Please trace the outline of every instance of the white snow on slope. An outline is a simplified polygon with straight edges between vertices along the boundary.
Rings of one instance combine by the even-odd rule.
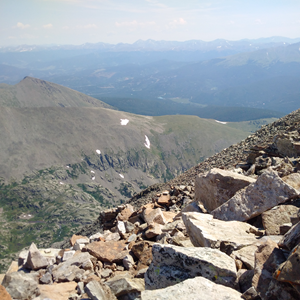
[[[95,180],[95,176],[91,178],[93,179],[91,180]]]
[[[96,151],[97,154],[101,154],[101,152],[98,148]]]
[[[150,142],[149,138],[145,135],[145,144],[144,142],[145,148],[146,146],[149,150],[150,148]]]
[[[95,173],[95,171],[91,170],[91,173]]]
[[[122,178],[124,178],[124,175],[120,174],[118,175]]]
[[[223,121],[214,120],[218,123],[223,124],[227,124],[227,122],[221,122]]]
[[[127,125],[129,122],[129,120],[127,119],[120,119],[121,126],[122,125]]]

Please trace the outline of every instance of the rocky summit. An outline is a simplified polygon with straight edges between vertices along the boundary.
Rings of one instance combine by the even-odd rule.
[[[33,242],[28,249],[21,252],[18,261],[13,261],[6,274],[2,275],[0,289],[1,299],[69,300],[90,299],[154,300],[181,299],[265,299],[300,299],[300,139],[300,109],[275,122],[262,128],[247,139],[220,152],[167,183],[153,185],[132,198],[125,204],[100,212],[98,219],[91,225],[84,227],[69,239],[52,245],[52,248],[38,248]]]

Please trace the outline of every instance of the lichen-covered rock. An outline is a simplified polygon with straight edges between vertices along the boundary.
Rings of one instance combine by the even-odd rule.
[[[246,221],[277,205],[286,201],[292,197],[298,195],[298,191],[286,183],[279,177],[277,173],[271,170],[267,170],[257,180],[256,182],[251,184],[247,187],[237,192],[234,196],[221,206],[212,211],[214,218],[226,221],[234,220],[241,221]]]
[[[241,300],[241,293],[233,289],[213,282],[203,277],[197,277],[185,280],[175,285],[160,289],[156,290],[148,290],[142,291],[141,296],[141,300],[172,300],[176,299],[185,300],[229,300]]]
[[[236,268],[234,260],[219,250],[204,247],[198,248],[186,248],[170,245],[154,244],[152,249],[153,259],[145,275],[145,279],[146,289],[158,289],[173,285],[189,278],[193,278],[198,276],[202,276],[220,284],[235,288],[236,286]]]

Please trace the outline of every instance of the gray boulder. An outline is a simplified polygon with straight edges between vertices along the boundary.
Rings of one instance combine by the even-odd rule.
[[[40,291],[38,287],[38,284],[33,278],[30,274],[26,274],[23,272],[11,272],[13,273],[6,274],[2,283],[2,284],[6,289],[13,299],[24,300],[30,300],[35,298],[40,295]]]
[[[146,290],[141,293],[141,300],[172,300],[176,299],[185,300],[209,300],[241,300],[241,293],[233,289],[213,282],[203,277],[196,277],[194,278],[185,280],[175,285],[167,287],[162,289],[154,290]]]
[[[258,240],[255,234],[258,231],[256,227],[246,223],[237,221],[233,221],[227,222],[215,219],[211,216],[213,215],[197,213],[183,213],[183,220],[190,238],[194,246],[199,247],[209,247],[219,249],[224,252],[228,252],[239,249],[252,244]]]
[[[276,172],[269,169],[260,176],[255,183],[250,184],[249,186],[239,191],[228,201],[211,212],[215,218],[226,221],[234,220],[241,221],[246,221],[281,203],[283,203],[294,196],[298,195],[298,191],[294,188],[287,184],[280,178]]]
[[[203,204],[205,208],[210,212],[220,206],[231,198],[238,191],[246,187],[251,183],[255,182],[255,179],[233,172],[216,168],[215,168],[206,173],[198,175],[195,180],[195,202]]]
[[[198,248],[186,248],[170,245],[154,244],[152,249],[153,259],[145,275],[145,281],[146,289],[159,289],[174,285],[189,278],[193,278],[198,276],[202,276],[220,284],[235,288],[236,286],[236,267],[233,259],[219,250],[204,247]]]

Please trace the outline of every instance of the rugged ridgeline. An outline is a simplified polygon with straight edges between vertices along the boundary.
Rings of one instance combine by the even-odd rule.
[[[145,300],[168,299],[261,299],[265,300],[282,299],[300,299],[300,274],[299,270],[300,240],[300,109],[270,125],[266,126],[247,139],[206,160],[168,183],[150,187],[125,204],[101,212],[97,222],[83,229],[63,244],[63,248],[39,249],[33,244],[19,255],[18,262],[13,262],[3,278],[1,292],[9,299],[89,299],[140,299]]]
[[[0,85],[0,213],[0,242],[1,246],[0,259],[0,269],[6,269],[14,254],[35,240],[39,247],[46,247],[79,230],[81,226],[91,224],[97,219],[100,210],[124,203],[134,195],[150,185],[171,179],[215,153],[244,138],[249,133],[229,126],[235,124],[225,124],[192,116],[171,116],[155,117],[141,116],[110,109],[100,101],[64,87],[31,77],[27,77],[15,86]]]

